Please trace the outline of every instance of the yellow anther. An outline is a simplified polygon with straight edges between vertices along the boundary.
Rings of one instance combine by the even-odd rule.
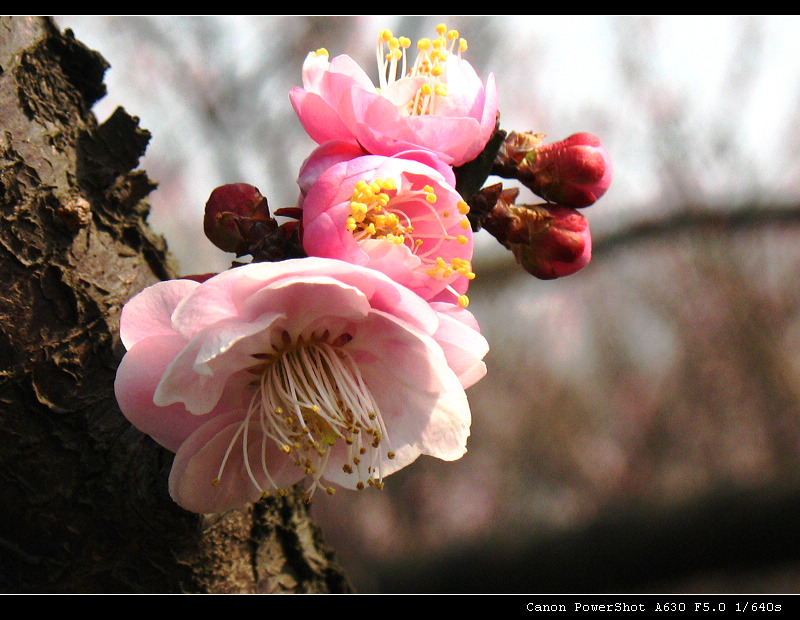
[[[385,29],[379,33],[379,40],[383,42],[387,42],[391,40],[393,38],[393,34],[391,30]]]
[[[218,487],[220,484],[220,479],[218,478],[214,478],[211,483],[213,485],[211,486]]]
[[[315,55],[329,57],[329,53],[327,49],[323,48],[318,48],[314,53]]]
[[[447,39],[451,41],[453,41],[459,38],[459,33],[458,31],[453,29],[454,30],[449,30],[447,33]]]
[[[466,40],[462,38],[459,42],[459,51],[462,52],[466,51],[468,47],[467,42]]]
[[[335,488],[331,487],[327,487],[326,490],[327,494],[332,496],[333,495],[335,494]]]
[[[462,215],[466,215],[470,211],[470,207],[469,206],[465,201],[462,200],[457,203],[458,210]]]
[[[447,30],[447,27],[445,23],[441,23],[436,26],[436,30],[437,34],[441,36],[444,35]]]
[[[432,45],[432,43],[430,39],[426,38],[421,38],[417,43],[417,47],[419,50],[426,51],[430,49]]]
[[[350,202],[351,213],[353,216],[366,214],[368,210],[368,206],[365,204],[356,200]]]
[[[289,454],[291,451],[291,447],[288,445],[283,445],[280,450],[286,454]]]
[[[457,242],[462,245],[466,245],[468,243],[468,239],[466,236],[462,235],[458,235],[456,238]]]
[[[468,229],[472,226],[471,225],[468,219],[465,218],[461,220],[460,225],[462,229]]]
[[[458,299],[458,305],[464,308],[468,307],[469,303],[470,303],[469,299],[467,295],[459,295],[457,299]]]

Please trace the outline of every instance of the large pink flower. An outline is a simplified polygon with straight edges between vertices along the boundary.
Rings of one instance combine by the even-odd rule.
[[[428,303],[375,270],[322,258],[305,258],[272,263],[255,263],[228,270],[201,283],[187,280],[164,281],[145,289],[123,308],[120,333],[127,351],[118,369],[115,390],[121,410],[134,425],[177,454],[170,475],[170,495],[184,508],[197,512],[222,512],[309,478],[309,496],[319,484],[334,483],[352,489],[382,485],[384,477],[413,462],[421,453],[452,461],[465,454],[471,416],[464,389],[486,374],[482,359],[489,348],[469,313],[459,306]]]
[[[470,208],[454,187],[455,179],[449,166],[434,167],[436,158],[425,151],[415,151],[396,157],[368,155],[342,161],[327,168],[311,186],[302,204],[304,249],[309,255],[338,259],[379,270],[429,301],[448,289],[463,306],[468,302],[465,293],[474,274],[471,269],[473,234],[466,214]]]
[[[471,65],[460,56],[466,45],[457,32],[440,25],[435,40],[423,39],[418,42],[418,55],[414,64],[407,68],[406,50],[410,44],[409,39],[393,37],[390,31],[382,31],[378,43],[380,80],[378,89],[359,65],[347,55],[340,55],[330,60],[326,49],[308,54],[303,66],[303,87],[291,90],[290,99],[300,120],[310,137],[320,144],[333,140],[344,140],[359,144],[367,152],[380,155],[393,155],[399,152],[421,148],[434,152],[449,164],[459,166],[476,158],[484,148],[495,128],[497,112],[497,94],[494,76],[490,73],[485,86]]]

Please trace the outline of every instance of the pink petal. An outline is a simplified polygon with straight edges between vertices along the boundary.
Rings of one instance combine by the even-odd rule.
[[[432,338],[423,333],[398,323],[394,316],[377,314],[370,319],[369,326],[363,326],[347,348],[357,361],[364,380],[378,403],[389,431],[389,440],[398,457],[385,463],[389,471],[396,471],[422,453],[446,460],[455,460],[465,453],[471,417],[466,395],[456,375],[449,367],[442,350]]]
[[[243,411],[233,411],[227,414],[213,418],[201,427],[184,442],[177,451],[170,475],[169,488],[173,500],[187,510],[200,513],[220,513],[258,500],[262,493],[252,482],[246,466],[241,434],[234,443],[220,478],[220,484],[216,486],[211,482],[217,477],[226,452],[245,417]],[[294,466],[289,458],[277,449],[272,439],[264,438],[259,424],[254,420],[248,427],[247,453],[251,472],[262,489],[274,489],[264,472],[261,459],[263,447],[268,472],[272,479],[284,489],[303,479],[303,471]]]
[[[157,442],[173,452],[177,450],[183,441],[205,421],[190,413],[180,404],[174,404],[164,407],[156,406],[153,401],[155,390],[166,368],[175,355],[186,345],[185,341],[179,334],[169,336],[155,336],[140,341],[127,352],[120,363],[115,380],[115,392],[120,409],[129,421],[140,430],[149,435]]]
[[[457,308],[439,313],[440,325],[433,337],[441,347],[447,360],[449,367],[456,373],[463,388],[468,388],[486,375],[487,370],[483,359],[489,350],[489,344],[477,329],[477,322],[468,311],[452,304],[438,304],[432,304],[434,308],[446,305]],[[471,320],[463,315],[469,315]]]
[[[192,291],[200,284],[190,280],[179,279],[156,283],[142,291],[128,302],[123,308],[120,319],[120,336],[124,346],[129,349],[140,340],[154,335],[171,335],[175,333],[171,321],[171,317],[177,305]]]
[[[219,403],[229,378],[237,372],[255,364],[252,355],[270,349],[269,327],[283,316],[275,312],[263,315],[252,321],[232,319],[217,322],[196,335],[174,358],[166,369],[153,397],[155,404],[163,407],[180,401],[192,414],[201,415],[212,411]]]
[[[347,126],[343,123],[337,110],[316,93],[310,92],[295,88],[290,93],[290,101],[301,123],[311,139],[320,144],[330,141],[339,140],[356,142]]]

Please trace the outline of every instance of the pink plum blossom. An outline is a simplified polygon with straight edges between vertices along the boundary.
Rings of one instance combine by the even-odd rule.
[[[407,65],[406,51],[411,42],[404,37],[396,38],[388,31],[382,31],[378,39],[379,87],[375,86],[363,69],[348,55],[340,55],[330,60],[325,49],[308,54],[302,72],[303,87],[291,90],[290,99],[300,121],[310,137],[319,144],[335,140],[342,140],[357,144],[369,153],[389,156],[404,151],[422,148],[434,152],[448,164],[459,166],[474,159],[480,154],[494,131],[497,117],[497,93],[494,76],[490,74],[485,85],[468,62],[461,57],[466,42],[442,24],[437,29],[438,38],[420,40],[417,45],[418,54],[414,64]]]
[[[454,187],[455,179],[451,168],[425,151],[412,151],[396,157],[368,155],[342,161],[326,169],[311,186],[302,206],[302,239],[304,248],[308,255],[338,259],[379,270],[429,301],[445,291],[450,292],[450,299],[465,305],[469,302],[464,294],[474,274],[471,269],[473,234],[467,215],[469,208]],[[438,169],[430,166],[439,161]]]
[[[489,348],[470,312],[454,304],[429,303],[375,270],[324,258],[301,258],[272,263],[258,262],[231,269],[203,281],[174,280],[157,283],[138,294],[122,309],[120,337],[127,350],[118,369],[115,390],[121,410],[135,426],[176,454],[169,480],[171,497],[185,509],[202,513],[221,512],[284,490],[303,479],[310,480],[307,497],[319,486],[334,484],[350,489],[384,485],[382,479],[425,454],[451,461],[465,454],[471,418],[465,390],[487,372],[482,359]]]

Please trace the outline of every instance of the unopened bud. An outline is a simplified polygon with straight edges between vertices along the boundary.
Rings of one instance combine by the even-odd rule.
[[[530,273],[539,279],[552,279],[570,275],[580,270],[590,262],[592,249],[590,232],[586,218],[574,209],[558,205],[540,205],[536,207],[527,207],[527,210],[538,208],[547,212],[546,225],[540,231],[532,233],[527,244],[516,244],[511,248],[518,263]]]
[[[606,191],[611,183],[613,175],[613,166],[608,152],[597,137],[589,133],[577,133],[559,142],[537,146],[526,155],[523,165],[527,167],[524,183],[535,193],[550,202],[574,208],[580,208],[589,206],[598,200]]]
[[[571,275],[586,266],[591,260],[591,237],[587,219],[575,209],[558,205],[547,204],[537,205],[516,205],[512,203],[518,192],[515,188],[503,191],[494,208],[484,222],[484,227],[514,254],[516,260],[524,269],[537,278],[547,280]]]
[[[577,133],[559,142],[542,145],[544,134],[510,132],[499,150],[493,166],[493,173],[508,178],[516,178],[535,193],[550,202],[574,208],[585,208],[597,201],[610,186],[613,175],[613,166],[608,152],[597,137],[589,133]]]
[[[206,203],[204,218],[204,232],[211,242],[224,251],[240,254],[246,253],[246,249],[259,228],[271,229],[277,226],[270,216],[266,199],[255,186],[244,183],[222,185],[214,190]]]

